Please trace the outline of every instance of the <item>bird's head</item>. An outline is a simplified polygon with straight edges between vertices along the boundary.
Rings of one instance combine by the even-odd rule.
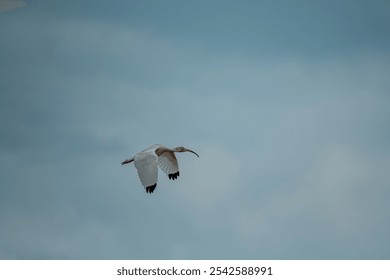
[[[174,149],[178,152],[190,152],[198,156],[199,158],[199,155],[195,152],[191,150],[181,146]]]

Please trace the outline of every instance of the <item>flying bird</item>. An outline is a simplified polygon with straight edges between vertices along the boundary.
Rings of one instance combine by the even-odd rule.
[[[157,185],[158,167],[165,173],[168,175],[169,179],[174,180],[180,175],[179,170],[178,163],[175,154],[177,152],[190,152],[194,154],[199,157],[199,155],[193,151],[183,147],[182,146],[171,149],[160,144],[156,144],[136,154],[135,156],[125,160],[121,163],[122,165],[127,164],[133,162],[137,170],[139,178],[147,193],[153,193]]]

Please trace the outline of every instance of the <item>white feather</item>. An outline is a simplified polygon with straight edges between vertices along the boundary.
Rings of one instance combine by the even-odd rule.
[[[137,170],[138,174],[139,177],[142,184],[145,188],[149,186],[151,186],[157,183],[158,173],[157,163],[158,157],[155,152],[155,149],[150,149],[141,152],[135,155],[134,160],[134,164]]]
[[[172,152],[165,152],[158,157],[158,159],[157,163],[161,170],[168,175],[168,174],[172,174],[178,172],[179,170],[178,163],[175,154]]]

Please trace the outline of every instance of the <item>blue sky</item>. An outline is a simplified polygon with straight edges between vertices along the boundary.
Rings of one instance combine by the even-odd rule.
[[[389,1],[63,1],[4,1],[0,2],[0,223],[0,259],[390,259],[390,212],[390,109]],[[189,154],[178,154],[181,177],[172,182],[160,172],[158,187],[153,195],[146,194],[140,183],[134,166],[121,166],[120,161],[157,142],[172,147],[183,145],[198,152],[200,159]]]

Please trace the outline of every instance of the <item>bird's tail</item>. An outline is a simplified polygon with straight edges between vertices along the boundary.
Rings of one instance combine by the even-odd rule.
[[[126,164],[131,163],[134,159],[135,158],[130,158],[125,160],[121,163],[122,165]]]

